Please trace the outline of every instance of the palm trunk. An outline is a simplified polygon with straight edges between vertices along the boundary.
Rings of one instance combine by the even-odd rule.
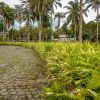
[[[8,37],[8,41],[10,41],[10,34],[9,33],[10,25],[8,21],[7,27]]]
[[[76,24],[75,26],[75,31],[74,38],[76,42]]]
[[[27,38],[29,43],[30,41],[30,7],[29,10],[27,11],[29,11],[28,15],[28,19],[27,22],[28,20],[27,25],[28,25],[27,28]]]
[[[14,25],[12,25],[12,28],[13,32],[11,36],[11,40],[14,41],[14,35],[13,37],[14,33]]]
[[[42,16],[43,15],[39,14],[39,41],[42,41]]]
[[[58,31],[60,27],[60,18],[58,18],[58,22],[57,29]]]
[[[82,44],[82,28],[83,16],[82,12],[83,6],[83,0],[80,0],[80,23],[79,36],[79,40]]]
[[[52,19],[53,17],[51,12],[51,29],[53,29],[53,23]],[[53,31],[51,36],[52,42],[53,40]]]
[[[30,26],[29,28],[29,24],[28,22],[27,31],[27,41],[30,42],[30,34],[29,30]]]
[[[19,28],[21,31],[21,20],[19,23]],[[20,43],[21,36],[19,33],[19,41]]]
[[[99,32],[99,27],[98,18],[99,12],[99,8],[98,6],[97,13],[97,33],[96,40],[98,44],[98,40]]]
[[[4,39],[5,29],[5,21],[3,21],[3,33],[2,31],[3,35],[2,33],[3,37],[3,40],[2,40],[4,43]]]

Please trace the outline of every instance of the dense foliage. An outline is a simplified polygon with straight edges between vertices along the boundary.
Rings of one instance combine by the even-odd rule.
[[[39,44],[35,44],[36,49],[39,50],[39,51],[44,58],[46,58],[46,59],[48,63],[47,82],[49,82],[49,86],[44,89],[45,95],[42,96],[50,99],[53,100],[60,99],[58,100],[75,99],[85,99],[92,100],[96,99],[98,100],[100,93],[100,81],[99,83],[100,77],[100,51],[100,45],[96,45],[88,43],[81,44],[79,43],[73,44],[75,43],[37,43]]]
[[[78,43],[60,43],[54,42],[56,43],[0,43],[0,44],[4,44],[19,45],[24,46],[30,48],[35,48],[41,56],[41,57],[47,61],[47,69],[46,78],[45,80],[47,84],[46,87],[43,87],[43,94],[40,95],[45,99],[54,100],[67,100],[65,99],[72,100],[77,100],[81,99],[88,100],[99,100],[100,98],[100,58],[100,45],[87,43],[82,44]]]

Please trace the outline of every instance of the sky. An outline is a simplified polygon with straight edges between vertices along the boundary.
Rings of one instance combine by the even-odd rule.
[[[86,22],[92,21],[95,20],[96,17],[96,13],[91,8],[90,11],[88,12],[88,17],[86,17],[84,16],[84,18]],[[12,8],[14,5],[19,4],[20,2],[19,0],[0,0],[1,3],[2,1],[8,4],[8,5],[10,5]],[[71,1],[71,0],[61,0],[61,2],[63,6],[68,5],[68,2]],[[66,12],[67,9],[63,9],[63,7],[62,8],[59,8],[58,6],[57,10],[55,10],[55,12]],[[65,22],[65,19],[63,19],[61,20],[61,26]],[[58,24],[55,21],[54,23]],[[73,0],[72,0],[73,1]]]

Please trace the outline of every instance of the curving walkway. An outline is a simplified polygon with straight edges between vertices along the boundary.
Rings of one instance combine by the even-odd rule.
[[[35,53],[30,49],[22,48],[24,47],[8,46],[0,46],[0,100],[39,100],[39,98],[36,98],[36,95],[41,91],[36,89],[40,86],[37,87],[35,81],[34,83],[35,78],[37,78],[41,77],[41,65],[37,58],[36,57]]]

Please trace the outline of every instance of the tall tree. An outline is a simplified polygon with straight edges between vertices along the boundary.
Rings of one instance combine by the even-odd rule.
[[[21,26],[23,17],[23,5],[19,4],[17,5],[15,5],[16,17],[17,22],[18,20],[19,26],[20,31],[21,30]],[[20,43],[21,36],[19,33],[19,41]]]
[[[17,5],[15,5],[16,14],[16,18],[19,24],[19,29],[21,29],[22,20],[23,14],[22,16],[23,12],[23,5],[19,4]]]
[[[77,36],[77,31],[79,27],[78,28],[80,21],[80,5],[78,1],[79,0],[74,0],[76,1],[70,1],[67,6],[63,7],[66,8],[67,8],[67,12],[64,13],[68,15],[67,18],[67,25],[71,24],[73,26],[74,32],[74,37],[76,42]],[[86,10],[87,11],[86,9],[82,9],[83,14],[86,16],[87,16]],[[81,20],[84,21],[84,19]]]
[[[31,17],[30,12],[30,11],[28,7],[24,9],[23,20],[26,21],[27,31],[27,40],[29,43],[30,39],[30,30],[31,20],[30,15]]]
[[[65,14],[61,12],[62,13],[59,12],[55,14],[55,20],[57,18],[58,19],[57,30],[59,30],[61,23],[61,19],[65,17]]]
[[[4,16],[5,16],[4,11],[4,9],[6,5],[4,2],[0,2],[0,19],[2,23],[3,29],[2,30],[4,34],[5,28],[4,26],[6,25],[4,25],[5,21]]]
[[[14,25],[15,16],[14,9],[10,7],[6,4],[4,2],[0,2],[0,16],[2,16],[3,28],[3,37],[5,35],[4,32],[5,34],[5,29],[9,29],[10,27]],[[9,36],[8,35],[8,37],[9,37]],[[9,38],[8,39],[9,41]]]
[[[71,1],[67,4],[69,5],[64,7],[65,8],[67,8],[67,12],[64,14],[68,14],[67,20],[67,24],[71,23],[74,28],[74,34],[75,42],[77,37],[76,33],[77,27],[79,23],[79,19],[81,19],[79,17],[80,13],[79,15],[80,10],[80,6],[78,2],[79,1],[73,1],[75,2]]]
[[[92,9],[95,9],[93,10],[97,12],[97,16],[100,16],[99,15],[100,3],[100,0],[86,0],[86,3],[88,3],[88,7],[86,8],[92,7]],[[96,40],[98,43],[99,30],[98,32],[99,28],[99,24],[98,26],[99,18],[97,17],[96,21],[97,23],[97,30],[96,28],[97,32]]]
[[[56,10],[58,6],[61,7],[62,7],[62,5],[60,1],[61,0],[49,0],[50,3],[49,4],[50,12],[49,10],[51,17],[51,27],[53,30],[53,20],[54,10],[56,7]],[[54,36],[53,35],[53,31],[52,34],[52,39]]]
[[[9,6],[6,8],[6,12],[7,12],[6,14],[7,14],[7,18],[6,18],[6,25],[8,26],[6,27],[9,30],[12,27],[13,28],[14,25],[14,22],[15,22],[15,15],[16,15],[14,9],[11,8]],[[8,34],[8,42],[10,38],[9,38],[9,34]],[[9,33],[9,32],[8,33]]]
[[[31,18],[32,14],[31,16],[31,11],[30,0],[21,0],[22,6],[23,4],[23,10],[24,8],[23,13],[23,19],[26,23],[27,29],[27,40],[29,43],[30,39],[30,30]]]

